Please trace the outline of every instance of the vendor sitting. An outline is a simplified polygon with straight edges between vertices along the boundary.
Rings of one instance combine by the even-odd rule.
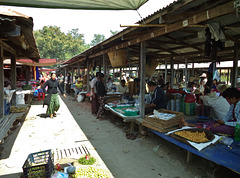
[[[81,92],[83,88],[83,84],[80,78],[79,79],[78,77],[77,82],[75,85],[76,89],[75,87],[75,99],[77,95]]]
[[[129,90],[128,86],[125,85],[125,80],[121,80],[121,82],[119,86],[117,88],[117,92],[118,92],[122,93],[124,97],[128,97],[129,95]]]
[[[238,89],[234,88],[227,88],[223,93],[223,97],[227,99],[230,103],[231,104],[229,108],[229,110],[226,116],[221,120],[211,121],[203,123],[213,132],[216,133],[221,133],[231,135],[233,136],[234,134],[234,128],[238,122],[239,124],[240,122],[240,92]],[[195,126],[197,125],[189,124],[185,121],[183,119],[181,120],[180,121],[180,127],[183,126]]]
[[[147,85],[148,85],[148,90],[149,88],[150,93],[152,93],[152,98],[150,104],[147,104],[145,107],[145,114],[151,113],[155,109],[157,110],[161,108],[166,109],[167,107],[167,99],[165,94],[163,90],[159,87],[157,87],[156,83],[155,83],[151,81],[149,81]]]

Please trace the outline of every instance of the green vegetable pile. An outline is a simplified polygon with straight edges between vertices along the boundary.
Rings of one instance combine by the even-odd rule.
[[[92,157],[89,157],[89,159],[86,159],[86,157],[81,157],[78,161],[79,164],[86,165],[93,165],[96,161],[96,159]]]

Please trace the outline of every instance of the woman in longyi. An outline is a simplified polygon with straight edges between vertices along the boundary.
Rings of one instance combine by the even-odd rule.
[[[65,95],[63,90],[58,81],[57,79],[56,81],[56,75],[55,73],[51,73],[51,78],[44,84],[43,89],[44,93],[46,93],[45,90],[46,87],[48,86],[47,94],[51,94],[50,104],[48,106],[46,114],[50,115],[50,118],[56,117],[56,113],[58,110],[60,106],[60,104],[57,92],[57,88],[59,88],[59,89],[65,98],[67,96]]]

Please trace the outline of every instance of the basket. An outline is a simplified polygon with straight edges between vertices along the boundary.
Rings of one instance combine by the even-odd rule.
[[[29,154],[23,166],[23,170],[24,176],[26,178],[50,178],[54,170],[54,161],[53,156],[50,149],[45,151],[43,151]]]
[[[143,121],[142,125],[146,127],[150,128],[159,132],[163,132],[171,130],[170,128],[174,128],[179,124],[179,120],[183,118],[185,118],[184,117],[183,113],[174,111],[172,111],[164,109],[160,109],[159,112],[171,114],[175,114],[176,116],[168,120],[163,120],[156,118],[152,117],[148,117],[153,114],[150,114],[146,115],[146,116],[143,120]]]
[[[116,50],[118,51],[109,52],[108,55],[109,58],[111,63],[112,67],[125,67],[127,63],[127,51],[125,50]]]

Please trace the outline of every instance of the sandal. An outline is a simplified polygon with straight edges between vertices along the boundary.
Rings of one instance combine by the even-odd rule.
[[[50,118],[53,118],[53,114],[50,114]]]
[[[57,116],[56,113],[53,113],[53,117],[56,117]]]

